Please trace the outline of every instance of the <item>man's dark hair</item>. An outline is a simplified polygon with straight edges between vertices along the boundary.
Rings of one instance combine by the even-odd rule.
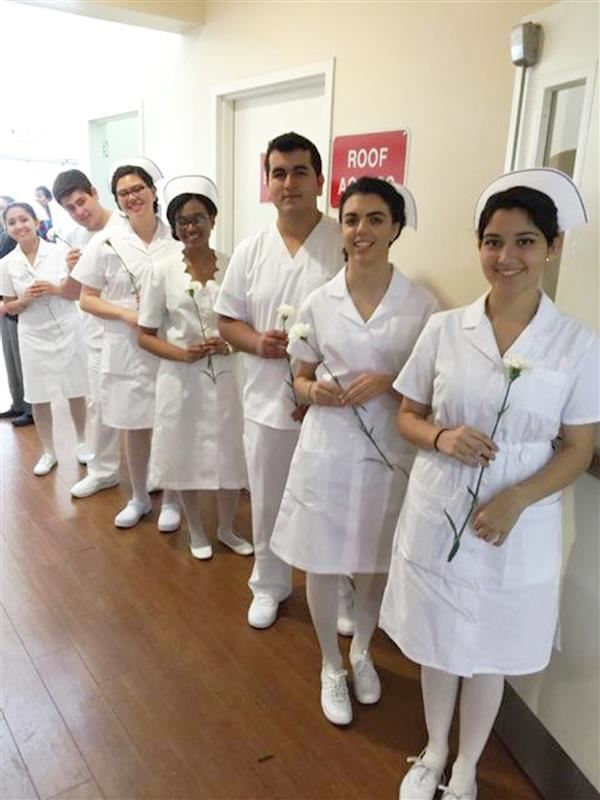
[[[60,172],[53,183],[52,191],[57,202],[62,205],[63,199],[67,197],[73,192],[78,190],[86,193],[92,196],[92,185],[88,177],[82,171],[75,169]]]
[[[270,154],[274,151],[285,153],[301,150],[310,153],[310,160],[317,177],[322,176],[322,162],[320,154],[317,148],[312,141],[301,135],[294,132],[288,132],[276,137],[269,142],[266,153],[264,163],[265,172],[268,178],[270,169],[269,160]]]

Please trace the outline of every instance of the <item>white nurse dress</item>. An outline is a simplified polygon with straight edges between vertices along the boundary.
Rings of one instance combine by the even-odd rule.
[[[153,426],[155,383],[159,359],[138,347],[136,329],[119,320],[103,320],[104,330],[101,359],[100,402],[103,422],[108,426],[125,430],[148,429]],[[143,288],[151,273],[152,267],[174,244],[169,227],[159,220],[153,239],[149,244],[142,241],[133,230],[128,222],[109,232],[102,231],[94,236],[71,275],[81,283],[102,292],[102,298],[123,308],[137,309]]]
[[[414,453],[413,448],[404,441],[396,429],[398,398],[386,393],[372,399],[357,409],[393,469],[386,466],[373,444],[362,431],[352,409],[311,405],[303,422],[271,542],[271,549],[285,562],[309,572],[330,574],[383,573],[388,570],[393,535]],[[289,343],[291,356],[310,363],[320,362],[316,372],[317,380],[331,379],[323,361],[344,387],[364,372],[396,373],[404,364],[428,318],[438,307],[436,300],[425,288],[412,283],[393,267],[392,278],[386,293],[367,322],[360,316],[347,289],[345,269],[310,295],[302,307],[299,320],[311,326],[308,344],[302,341]]]
[[[526,674],[542,670],[549,661],[558,621],[561,550],[561,493],[553,494],[525,509],[501,548],[477,538],[469,524],[457,554],[450,563],[447,559],[454,539],[443,510],[462,523],[469,506],[468,486],[473,488],[479,470],[433,450],[421,450],[415,460],[395,537],[389,576],[381,612],[381,626],[409,658],[421,664],[466,677],[479,673]],[[513,382],[506,411],[495,436],[499,449],[481,483],[480,504],[539,471],[553,456],[552,444],[562,425],[590,424],[599,420],[599,337],[579,322],[560,312],[543,293],[536,315],[506,353],[526,357],[533,366]],[[433,423],[445,428],[464,424],[490,434],[508,381],[482,297],[470,306],[434,315],[421,335],[410,358],[393,386],[409,399],[432,407]]]
[[[149,476],[156,484],[168,489],[193,490],[239,489],[247,484],[245,461],[243,449],[243,414],[236,367],[237,354],[227,356],[213,355],[211,360],[216,382],[211,379],[207,358],[191,363],[160,359],[156,387],[156,403]],[[203,341],[199,315],[207,338],[218,336],[216,315],[213,308],[228,258],[218,253],[216,280],[210,280],[195,290],[194,300],[189,294],[191,280],[180,249],[156,265],[142,295],[139,323],[142,327],[162,329],[167,342],[182,348]]]
[[[31,403],[41,403],[87,395],[88,390],[87,359],[81,322],[76,303],[61,297],[53,296],[44,296],[35,300],[19,314],[18,337],[23,373],[25,400]],[[19,245],[0,261],[0,293],[4,296],[21,297],[29,286],[38,281],[48,281],[57,285],[68,275],[63,248],[40,239],[39,248],[32,266]]]

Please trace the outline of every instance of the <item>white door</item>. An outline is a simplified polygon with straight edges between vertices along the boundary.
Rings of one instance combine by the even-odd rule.
[[[275,219],[274,208],[264,195],[262,158],[271,139],[283,133],[294,131],[313,141],[319,150],[323,161],[323,173],[327,181],[330,151],[334,60],[303,66],[282,72],[249,79],[213,89],[216,114],[215,120],[216,176],[220,194],[220,211],[216,234],[218,248],[229,253],[243,239],[258,232]],[[326,186],[318,204],[323,212],[328,207]]]
[[[539,63],[529,71],[525,88],[522,129],[517,144],[516,168],[552,166],[570,174],[579,186],[589,215],[589,223],[567,232],[558,271],[545,277],[544,287],[561,309],[595,328],[599,329],[600,279],[598,260],[598,178],[599,174],[598,85],[599,3],[559,2],[527,18],[543,27],[543,46]],[[510,681],[551,733],[590,781],[600,790],[599,739],[600,700],[599,691],[600,658],[598,520],[598,479],[586,473],[564,495],[563,532],[563,573],[561,601],[561,652],[555,652],[547,670],[539,675]],[[513,123],[517,102],[519,78],[517,74],[513,102]],[[507,164],[512,150],[514,129],[508,137]]]
[[[243,239],[255,233],[274,219],[273,207],[264,197],[261,202],[261,185],[266,177],[261,162],[269,140],[280,134],[291,131],[299,133],[314,142],[321,153],[329,149],[329,143],[323,124],[325,114],[323,81],[316,80],[308,85],[235,101],[234,112],[233,245],[237,244]]]
[[[112,165],[121,159],[141,154],[141,139],[138,112],[126,113],[97,119],[89,121],[90,167],[90,178],[93,184],[98,190],[102,203],[106,208],[116,208],[110,189],[110,173]]]

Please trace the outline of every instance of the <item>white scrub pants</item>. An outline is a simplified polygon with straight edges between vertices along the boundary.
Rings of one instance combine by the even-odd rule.
[[[101,375],[100,368],[101,350],[88,349],[88,367],[89,385],[88,406],[87,410],[89,446],[95,456],[87,464],[87,475],[95,479],[119,478],[120,453],[119,448],[119,430],[102,424],[99,396],[100,380]]]
[[[273,428],[245,419],[244,442],[252,506],[252,522],[255,563],[248,585],[255,596],[259,594],[268,595],[279,603],[292,592],[292,568],[276,556],[270,549],[270,541],[280,506],[292,458],[299,435],[299,430],[282,430]]]

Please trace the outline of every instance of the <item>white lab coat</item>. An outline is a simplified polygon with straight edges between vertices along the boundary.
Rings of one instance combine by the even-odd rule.
[[[151,428],[154,420],[155,387],[158,358],[137,346],[137,330],[119,320],[103,320],[104,330],[101,361],[100,401],[103,422],[108,426],[127,430]],[[157,229],[151,242],[147,245],[135,233],[128,222],[109,232],[102,231],[94,236],[71,275],[83,284],[102,291],[102,298],[116,305],[133,309],[137,308],[136,290],[141,293],[151,273],[152,267],[174,244],[169,227],[159,220]],[[106,243],[108,237],[132,275],[135,286],[120,260]]]
[[[150,467],[150,480],[164,488],[186,490],[241,489],[247,482],[243,444],[243,418],[240,394],[235,367],[238,356],[234,354],[228,356],[214,355],[211,360],[217,383],[210,378],[207,358],[189,364],[160,358],[156,388],[156,404]],[[200,313],[207,338],[218,336],[216,315],[213,306],[228,260],[226,256],[218,254],[216,280],[209,280],[195,296],[198,313],[188,292],[191,280],[180,249],[154,267],[151,280],[146,283],[142,296],[139,326],[165,330],[164,338],[170,343],[179,347],[202,342],[202,332],[198,317]]]
[[[81,324],[76,303],[61,297],[45,296],[37,299],[19,314],[18,337],[23,373],[25,400],[31,403],[40,403],[86,395],[88,388],[85,348]],[[64,249],[41,239],[33,267],[19,245],[0,261],[0,293],[4,296],[21,297],[29,286],[38,281],[48,281],[58,285],[68,274]]]
[[[357,410],[393,469],[389,468],[363,431],[352,409],[312,405],[305,416],[271,542],[271,549],[287,563],[309,572],[339,574],[387,572],[393,536],[406,485],[414,450],[397,432],[396,417],[399,405],[397,397],[387,394],[372,399]],[[312,330],[307,343],[301,341],[290,343],[289,352],[294,357],[310,363],[319,363],[316,373],[317,380],[331,380],[325,362],[344,388],[364,372],[396,373],[402,368],[429,316],[438,309],[437,301],[426,289],[411,282],[394,268],[391,282],[382,300],[367,322],[362,319],[347,289],[345,270],[310,295],[301,310],[300,321],[309,324]]]
[[[294,256],[289,253],[275,223],[257,235],[242,242],[236,249],[229,264],[215,307],[216,313],[246,322],[259,332],[282,327],[277,311],[281,304],[291,305],[298,311],[301,304],[311,291],[321,285],[338,272],[343,262],[341,241],[338,224],[329,217],[323,216]],[[297,430],[300,426],[291,416],[295,408],[288,385],[288,366],[285,359],[264,359],[251,354],[244,354],[246,378],[244,390],[244,416],[257,423],[281,430]]]
[[[473,488],[479,471],[433,450],[421,450],[416,458],[395,536],[390,572],[381,612],[381,626],[412,661],[466,677],[478,673],[525,674],[542,670],[548,663],[557,627],[561,554],[561,493],[554,494],[525,509],[501,548],[477,538],[469,524],[453,562],[446,561],[454,540],[444,510],[460,525],[471,501],[466,487]],[[495,437],[500,452],[484,473],[479,504],[539,471],[553,456],[552,442],[562,425],[588,424],[599,420],[599,336],[558,310],[546,295],[542,295],[536,315],[507,352],[527,357],[534,365],[513,382],[506,412]],[[465,424],[490,434],[508,382],[482,297],[469,307],[433,315],[394,386],[402,395],[432,407],[433,422],[445,428]]]

